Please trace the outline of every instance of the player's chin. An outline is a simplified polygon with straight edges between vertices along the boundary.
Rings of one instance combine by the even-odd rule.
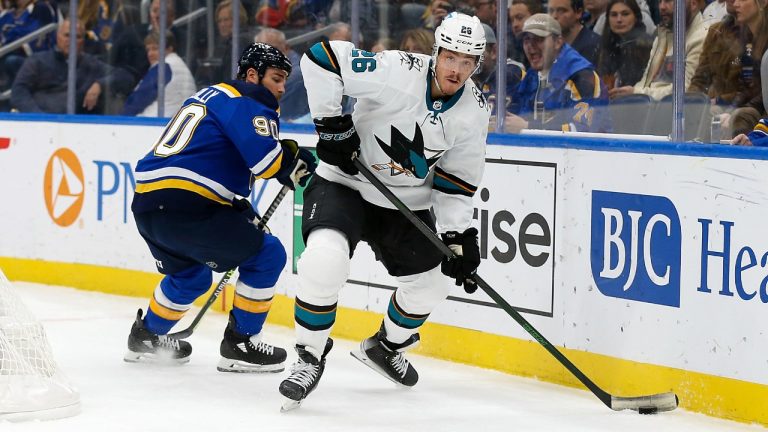
[[[460,87],[462,86],[463,82],[455,79],[445,79],[443,84],[442,89],[447,95],[451,95],[457,92]]]

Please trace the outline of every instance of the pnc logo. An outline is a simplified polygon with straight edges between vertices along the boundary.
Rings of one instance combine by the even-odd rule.
[[[56,224],[66,227],[74,223],[81,211],[84,199],[84,180],[82,167],[76,155],[70,150],[66,148],[60,148],[52,155],[47,164],[44,176],[44,195],[46,207],[49,215]]]

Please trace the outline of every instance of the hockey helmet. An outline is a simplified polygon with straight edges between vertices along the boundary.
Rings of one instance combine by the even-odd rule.
[[[435,42],[433,47],[432,60],[433,68],[436,63],[438,54],[441,47],[455,52],[478,56],[478,69],[482,62],[486,44],[485,33],[481,21],[475,16],[471,16],[456,12],[452,12],[445,17],[438,28],[435,31]]]
[[[268,44],[256,42],[250,45],[244,50],[238,62],[237,79],[245,80],[248,68],[254,68],[260,78],[264,78],[267,68],[271,67],[283,70],[290,74],[292,70],[292,65],[289,59],[278,49]]]

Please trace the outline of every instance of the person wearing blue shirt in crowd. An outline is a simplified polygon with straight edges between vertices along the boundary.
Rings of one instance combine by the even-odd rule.
[[[0,46],[10,43],[47,25],[56,21],[56,9],[47,0],[15,0],[15,7],[2,10],[0,10]],[[26,49],[34,52],[46,50],[52,46],[52,40],[47,36],[42,36],[39,38],[35,39],[28,43]]]
[[[608,132],[612,130],[610,116],[607,109],[608,94],[593,65],[567,44],[562,38],[560,26],[554,18],[546,14],[535,14],[526,20],[523,30],[524,49],[531,65],[513,98],[512,112],[523,119],[522,124],[524,128],[588,132]]]
[[[739,134],[730,141],[731,144],[747,146],[768,147],[768,118],[761,118],[752,131],[747,134]]]
[[[221,273],[238,267],[239,279],[236,284],[233,306],[220,348],[221,359],[217,369],[224,372],[278,372],[284,370],[285,350],[262,341],[262,328],[272,302],[277,281],[286,263],[286,251],[278,238],[258,228],[255,222],[259,217],[247,199],[255,179],[276,179],[286,186],[304,185],[317,165],[309,150],[299,148],[296,141],[279,138],[278,99],[282,96],[292,65],[280,51],[270,45],[254,43],[245,50],[238,63],[237,79],[206,87],[187,99],[148,154],[137,163],[135,173],[136,185],[132,208],[137,227],[155,259],[157,269],[164,277],[154,291],[145,316],[140,308],[130,333],[125,361],[136,362],[164,360],[174,363],[187,363],[192,350],[190,344],[167,334],[196,300],[211,287],[213,269]]]
[[[144,77],[126,100],[122,114],[129,116],[140,116],[145,117],[158,115],[158,103],[159,59],[160,55],[159,48],[159,32],[152,32],[145,39],[145,45],[148,60],[152,66]],[[164,65],[165,69],[164,78],[165,83],[164,102],[164,115],[169,116],[175,113],[181,106],[184,101],[197,90],[194,79],[189,69],[184,62],[175,52],[176,42],[173,33],[169,31],[166,35],[166,52]]]
[[[48,24],[55,22],[56,18],[56,9],[46,0],[15,0],[13,8],[0,10],[0,47],[15,41],[39,29]],[[53,47],[53,39],[48,34],[37,38],[25,44],[20,48],[0,58],[0,75],[4,75],[7,86],[11,84],[27,56],[33,53],[47,50]]]

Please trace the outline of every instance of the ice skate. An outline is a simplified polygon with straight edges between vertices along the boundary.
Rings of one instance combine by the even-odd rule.
[[[405,357],[403,353],[406,349],[414,347],[418,343],[419,339],[418,333],[414,335],[405,342],[396,346],[386,340],[384,331],[383,327],[374,335],[362,341],[360,346],[360,350],[350,352],[351,355],[375,371],[399,385],[410,387],[414,386],[418,381],[418,373]]]
[[[285,412],[298,408],[306,397],[316,388],[324,370],[327,355],[333,347],[333,340],[328,337],[323,354],[319,360],[302,345],[296,345],[296,349],[298,356],[297,361],[291,366],[291,375],[281,383],[279,389],[280,393],[286,398],[281,408],[281,412]]]
[[[285,368],[284,363],[287,357],[286,350],[261,341],[261,334],[252,336],[241,335],[235,329],[234,318],[230,314],[230,319],[220,346],[220,353],[222,357],[217,366],[217,370],[223,372],[258,373],[271,373],[282,372]]]
[[[188,342],[165,335],[157,335],[147,330],[144,326],[142,318],[143,311],[139,309],[128,339],[128,351],[124,357],[124,361],[134,363],[138,362],[157,363],[182,364],[189,362],[189,357],[192,351],[192,347]]]

